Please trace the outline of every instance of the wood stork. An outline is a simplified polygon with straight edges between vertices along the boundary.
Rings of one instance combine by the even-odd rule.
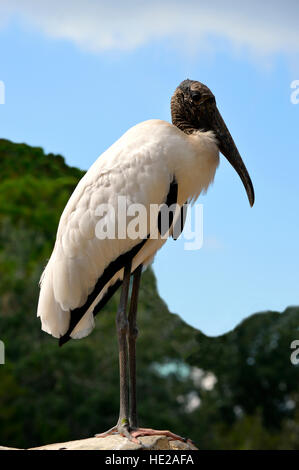
[[[141,435],[162,433],[150,429],[138,428],[136,398],[136,353],[135,346],[137,334],[136,319],[139,287],[142,269],[150,263],[158,249],[165,243],[165,238],[151,236],[151,230],[143,238],[117,237],[97,237],[96,228],[99,219],[97,208],[102,204],[110,204],[117,213],[118,196],[123,196],[132,204],[141,203],[148,211],[152,204],[160,205],[165,203],[169,206],[176,202],[181,208],[185,202],[195,200],[201,192],[206,190],[213,180],[219,161],[219,151],[227,158],[242,180],[251,206],[254,202],[254,190],[250,177],[234,142],[218,110],[214,96],[207,86],[197,81],[186,79],[177,87],[171,99],[172,124],[161,120],[148,120],[133,127],[99,157],[77,185],[61,216],[54,249],[40,280],[40,293],[37,315],[41,318],[42,330],[58,338],[61,346],[71,338],[77,339],[88,335],[94,327],[94,317],[122,284],[119,306],[116,317],[119,351],[120,389],[120,408],[118,424],[100,437],[111,432],[118,432],[134,440]],[[130,309],[126,314],[131,273],[133,280]],[[170,234],[180,214],[170,221]],[[160,232],[159,213],[156,222]],[[165,431],[170,437],[177,438],[177,436]],[[109,225],[109,217],[105,223]]]

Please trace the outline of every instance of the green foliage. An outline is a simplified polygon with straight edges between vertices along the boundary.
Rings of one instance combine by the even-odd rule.
[[[6,347],[6,364],[0,367],[0,444],[11,446],[26,447],[87,437],[110,428],[117,421],[119,393],[118,358],[115,324],[118,293],[97,317],[95,330],[85,339],[71,342],[59,349],[57,340],[42,332],[36,314],[39,278],[52,249],[60,215],[70,195],[83,172],[67,166],[61,156],[45,155],[42,149],[0,139],[0,336]],[[290,344],[298,335],[299,308],[292,308],[281,314],[270,312],[252,316],[228,334],[218,338],[209,338],[186,324],[176,315],[171,314],[157,293],[156,282],[152,270],[148,269],[143,275],[141,286],[138,319],[140,333],[138,341],[138,386],[140,425],[169,429],[193,438],[201,448],[219,449],[272,448],[299,448],[298,410],[298,367],[290,363]],[[206,380],[216,377],[216,385],[208,387]]]
[[[19,179],[26,175],[39,179],[40,177],[52,179],[64,177],[65,176],[74,178],[78,180],[83,176],[84,172],[78,168],[70,167],[66,164],[64,158],[60,155],[49,154],[45,156],[43,149],[39,147],[32,147],[25,144],[16,144],[5,139],[0,139],[0,154],[1,176],[1,180],[14,179]]]
[[[234,422],[236,418],[236,408],[239,414],[252,414],[260,410],[263,423],[270,429],[279,428],[284,419],[294,417],[295,409],[294,394],[298,392],[299,376],[299,366],[293,365],[290,359],[291,351],[290,346],[293,340],[298,337],[299,313],[298,308],[289,308],[282,314],[275,312],[268,312],[254,315],[246,319],[236,328],[227,334],[212,340],[201,333],[197,333],[198,349],[189,359],[191,364],[200,363],[204,369],[212,371],[218,379],[216,387],[222,397],[221,404],[221,412],[223,420],[228,423]]]
[[[213,406],[213,412],[207,414],[215,421],[213,438],[207,445],[217,448],[260,449],[299,449],[299,422],[298,418],[299,390],[299,365],[293,365],[290,359],[292,350],[290,346],[293,340],[299,338],[299,307],[287,308],[284,313],[268,312],[253,315],[245,320],[232,331],[218,338],[209,338],[198,331],[196,338],[199,347],[188,359],[190,366],[199,364],[202,369],[211,371],[217,378],[217,382],[201,409],[199,419],[203,419],[209,401]]]

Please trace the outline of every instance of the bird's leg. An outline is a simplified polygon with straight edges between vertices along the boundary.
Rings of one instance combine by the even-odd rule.
[[[136,340],[138,335],[137,322],[137,311],[139,290],[142,271],[142,264],[134,272],[132,291],[130,303],[130,307],[128,317],[128,323],[129,323],[127,336],[128,342],[129,368],[129,378],[130,390],[129,388],[130,419],[129,423],[130,439],[136,442],[137,437],[146,436],[164,435],[171,440],[178,440],[186,442],[189,444],[193,442],[167,430],[156,430],[149,428],[138,428],[137,407],[136,384]]]
[[[165,435],[172,440],[179,440],[190,443],[193,442],[166,430],[156,430],[149,428],[139,428],[137,420],[136,380],[136,347],[137,329],[136,322],[138,297],[142,268],[142,264],[135,270],[133,284],[129,314],[127,319],[126,315],[131,269],[131,261],[125,267],[120,301],[116,319],[119,349],[120,392],[120,410],[117,425],[106,432],[96,435],[96,437],[105,437],[111,434],[119,433],[137,444],[141,444],[137,438],[143,436]],[[129,406],[128,368],[127,345],[129,350],[129,360],[130,372],[129,376],[130,388],[130,410]]]
[[[127,341],[126,339],[128,330],[128,322],[126,314],[131,270],[131,262],[129,262],[124,269],[123,287],[122,288],[119,306],[116,318],[116,322],[118,338],[119,354],[119,363],[120,385],[120,405],[119,418],[117,426],[119,432],[129,431],[129,421],[128,382]]]
[[[130,376],[130,390],[129,394],[130,400],[129,399],[130,407],[130,428],[129,426],[131,440],[134,440],[138,437],[144,436],[165,435],[171,440],[178,440],[189,443],[193,442],[167,430],[156,430],[149,428],[138,428],[137,407],[136,384],[136,340],[138,335],[137,322],[136,323],[137,315],[138,297],[141,277],[142,269],[142,264],[134,271],[133,283],[128,320],[129,324],[128,331],[128,345]]]
[[[137,267],[134,273],[132,291],[130,304],[130,308],[128,318],[129,325],[127,338],[128,340],[129,368],[129,393],[130,401],[129,399],[130,409],[130,429],[136,429],[138,425],[137,410],[136,380],[136,341],[138,334],[137,324],[136,320],[137,314],[138,298],[142,268],[142,264]]]
[[[110,429],[109,431],[96,435],[96,437],[105,437],[110,434],[119,432],[127,437],[130,437],[129,432],[129,413],[128,390],[128,378],[127,343],[128,322],[126,314],[131,271],[131,260],[124,268],[123,284],[122,287],[119,305],[116,317],[116,324],[118,340],[119,354],[120,393],[120,405],[119,418],[116,426]]]

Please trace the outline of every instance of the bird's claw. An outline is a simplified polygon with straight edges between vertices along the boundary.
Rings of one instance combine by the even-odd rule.
[[[144,449],[150,448],[141,442],[137,437],[148,436],[154,436],[163,435],[167,437],[170,441],[177,440],[195,446],[195,443],[191,439],[177,435],[167,430],[156,430],[149,428],[132,428],[128,425],[127,421],[118,424],[106,432],[100,434],[96,434],[96,437],[102,438],[112,434],[118,434],[126,438],[135,444],[140,445]]]
[[[128,423],[122,423],[122,424],[115,426],[107,431],[102,433],[96,434],[95,437],[100,438],[104,438],[110,435],[120,435],[126,438],[132,442],[143,447],[145,447],[142,442],[138,440],[135,436],[132,435],[128,425],[126,424]]]

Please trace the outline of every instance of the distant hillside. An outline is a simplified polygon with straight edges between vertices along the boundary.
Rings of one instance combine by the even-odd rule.
[[[118,292],[97,318],[95,329],[88,338],[71,342],[61,349],[56,340],[40,330],[40,323],[36,316],[39,277],[52,249],[60,215],[72,191],[84,173],[79,169],[69,167],[60,155],[46,154],[41,149],[0,139],[0,337],[6,348],[6,364],[0,366],[0,445],[26,447],[87,437],[111,427],[117,420],[119,395],[118,360],[115,321]],[[138,341],[138,388],[140,421],[142,425],[170,429],[195,440],[200,448],[299,448],[299,434],[298,411],[299,393],[298,367],[290,363],[290,341],[298,338],[299,308],[291,308],[282,314],[271,312],[255,315],[247,319],[232,331],[218,338],[208,338],[170,312],[158,294],[154,273],[148,268],[142,279],[138,319],[140,335]]]
[[[62,211],[71,193],[79,180],[85,173],[81,170],[68,166],[61,155],[45,154],[40,147],[31,147],[25,144],[16,144],[4,139],[0,139],[0,219],[2,232],[13,231],[18,228],[26,233],[31,229],[35,233],[34,238],[38,235],[44,237],[43,240],[49,252],[55,237],[57,225]]]
[[[42,148],[38,147],[32,147],[26,144],[22,143],[17,144],[5,139],[0,139],[0,157],[1,179],[13,179],[22,177],[26,175],[38,178],[42,177],[51,179],[65,177],[63,176],[72,177],[78,180],[83,176],[84,172],[75,167],[71,167],[66,164],[64,159],[61,155],[49,154],[45,154]]]

